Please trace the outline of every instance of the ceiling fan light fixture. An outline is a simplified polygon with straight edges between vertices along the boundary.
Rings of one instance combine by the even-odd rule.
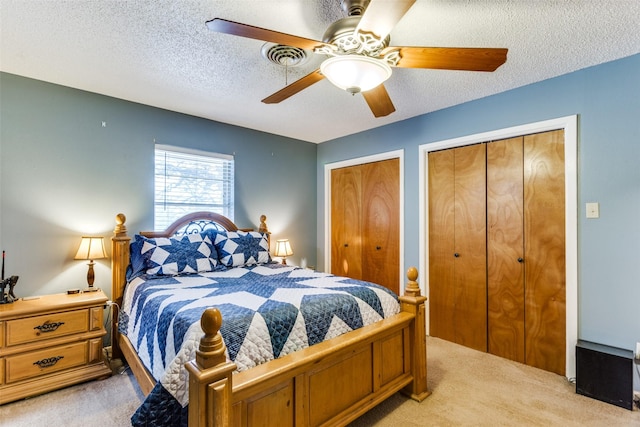
[[[365,92],[374,88],[381,84],[391,76],[392,72],[391,68],[385,61],[361,55],[341,55],[326,59],[320,66],[322,74],[333,84],[339,88],[353,94],[360,92]]]

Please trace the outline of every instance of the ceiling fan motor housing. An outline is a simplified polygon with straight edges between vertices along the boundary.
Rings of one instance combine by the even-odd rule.
[[[340,0],[340,5],[343,10],[349,15],[347,16],[361,15],[363,14],[370,2],[370,0]]]
[[[364,54],[368,56],[378,57],[379,51],[390,45],[390,36],[387,36],[384,40],[380,40],[372,34],[356,33],[355,31],[362,16],[350,16],[338,20],[331,24],[326,30],[322,39],[323,42],[337,46],[342,53],[355,53]]]

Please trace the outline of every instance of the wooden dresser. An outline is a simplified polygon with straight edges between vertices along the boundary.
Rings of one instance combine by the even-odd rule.
[[[0,305],[0,404],[43,393],[92,379],[111,376],[111,372],[103,357],[103,336],[107,333],[103,324],[104,306],[108,299],[102,291],[72,295],[60,294],[41,296],[34,299],[19,300],[10,304]]]

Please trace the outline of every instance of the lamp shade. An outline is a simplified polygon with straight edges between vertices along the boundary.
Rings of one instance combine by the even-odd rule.
[[[277,257],[286,257],[292,255],[293,253],[291,246],[288,239],[282,239],[276,241],[276,246],[274,255]]]
[[[322,63],[320,68],[322,73],[331,83],[340,88],[354,94],[360,92],[365,92],[374,88],[381,84],[391,76],[392,72],[391,68],[385,61],[361,55],[342,55],[329,58]]]
[[[82,237],[82,239],[78,250],[74,258],[74,259],[85,260],[90,260],[106,258],[106,253],[104,245],[104,237]]]

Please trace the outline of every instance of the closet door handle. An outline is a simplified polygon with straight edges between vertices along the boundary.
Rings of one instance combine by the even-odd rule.
[[[348,243],[346,243],[345,242],[344,247],[348,247]]]
[[[454,252],[454,257],[458,258],[460,255],[460,254],[456,252],[455,254]]]
[[[376,246],[376,250],[381,250],[382,249],[381,246]]]
[[[525,260],[521,257],[520,257],[516,260],[520,263],[523,263],[524,261]]]

